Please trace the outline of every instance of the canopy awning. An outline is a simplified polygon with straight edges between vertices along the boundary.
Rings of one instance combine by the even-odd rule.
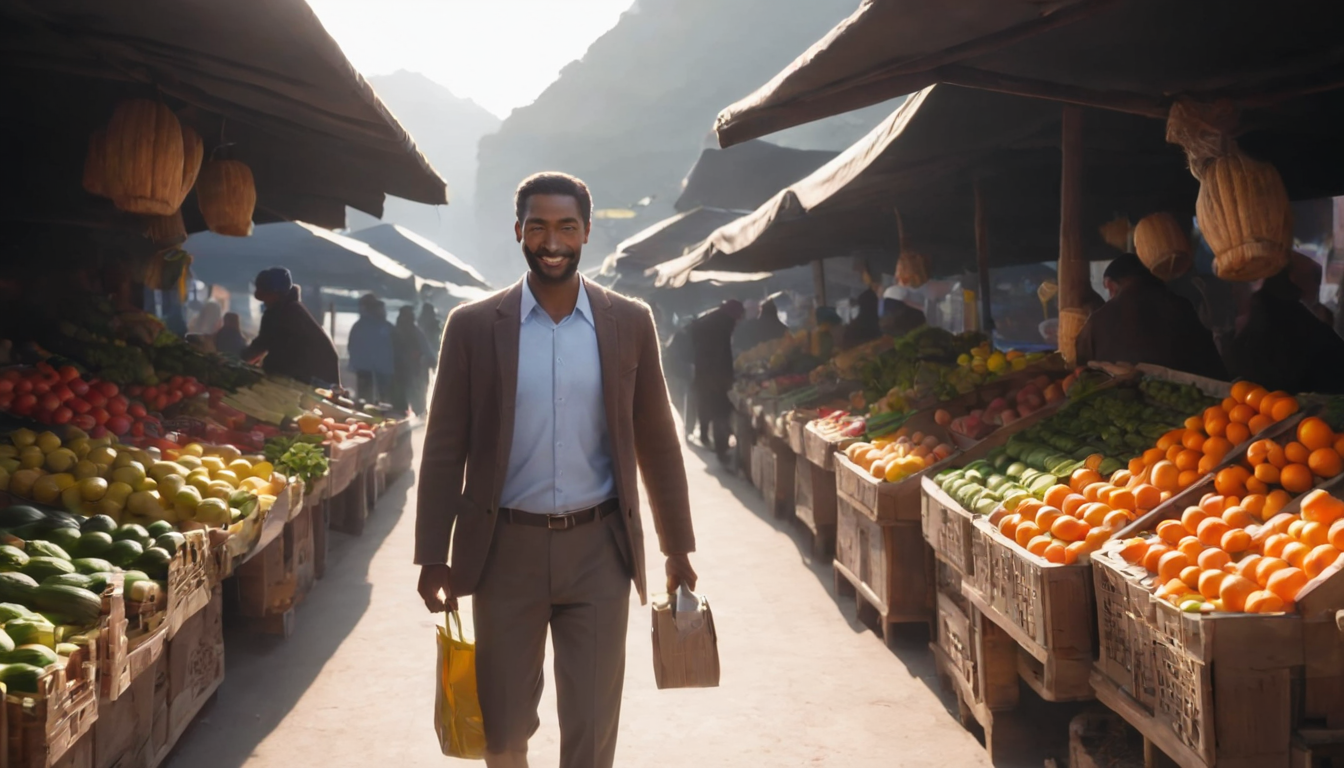
[[[619,244],[616,252],[608,256],[603,263],[601,273],[639,275],[660,264],[683,254],[687,247],[699,243],[720,227],[746,214],[747,210],[728,210],[702,207],[674,215],[637,233]]]
[[[447,203],[446,186],[406,132],[348,60],[303,0],[237,0],[227,3],[186,3],[158,0],[129,3],[89,3],[76,0],[16,0],[0,6],[0,78],[6,94],[5,134],[17,157],[6,181],[25,191],[4,214],[19,220],[40,221],[59,217],[92,225],[125,221],[109,202],[82,192],[79,181],[89,134],[107,122],[117,101],[131,97],[160,98],[204,138],[207,156],[220,147],[252,167],[258,191],[256,222],[300,219],[335,227],[344,226],[346,205],[380,216],[386,193],[430,205]],[[205,229],[192,196],[182,207],[189,232]]]
[[[762,141],[750,141],[727,149],[705,149],[683,182],[683,192],[673,206],[679,212],[688,212],[700,208],[747,211],[762,204],[781,188],[806,176],[837,155],[832,151],[791,149]]]
[[[484,278],[472,267],[451,253],[424,237],[404,227],[394,224],[382,224],[349,233],[349,237],[363,242],[404,265],[418,276],[461,286],[485,289],[490,287]]]
[[[192,272],[206,282],[234,286],[247,286],[261,270],[277,266],[289,269],[296,284],[366,291],[388,298],[414,300],[421,282],[407,268],[365,243],[304,222],[282,222],[257,226],[251,238],[237,238],[203,232],[192,235],[182,248],[193,256]]]
[[[715,127],[724,146],[877,103],[942,82],[1163,117],[1174,95],[1227,96],[1253,107],[1340,86],[1344,81],[1344,4],[1334,0],[1308,0],[1270,5],[1258,0],[1056,0],[1047,3],[1018,0],[962,0],[935,4],[918,0],[863,0],[860,8],[765,85],[720,113]]]

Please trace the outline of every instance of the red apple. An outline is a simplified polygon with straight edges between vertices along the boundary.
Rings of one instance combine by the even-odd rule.
[[[26,394],[32,392],[33,388],[33,380],[22,379],[15,382],[14,391],[19,394]]]
[[[146,407],[141,402],[134,402],[129,405],[127,412],[131,417],[138,419],[142,419],[146,417],[147,413]]]
[[[23,378],[23,373],[18,369],[9,369],[0,374],[0,379],[15,382]]]
[[[67,404],[75,413],[80,414],[88,413],[93,407],[84,399],[77,397],[71,399]]]
[[[183,397],[183,392],[179,390],[177,391],[173,391],[169,396],[168,400],[170,404],[175,404],[181,401]]]
[[[62,406],[53,411],[52,416],[52,423],[59,424],[66,424],[70,422],[73,417],[73,412],[67,407]]]
[[[160,389],[158,386],[149,386],[144,389],[141,393],[146,403],[153,401],[158,396]]]
[[[19,415],[29,415],[37,404],[37,397],[29,393],[25,393],[17,396],[12,405],[13,412]]]
[[[74,395],[70,388],[64,384],[60,384],[51,390],[53,394],[59,398],[62,403],[66,402],[72,399]]]
[[[94,417],[96,423],[101,426],[106,424],[111,415],[103,408],[95,406],[89,413]]]
[[[89,432],[95,428],[97,424],[93,417],[87,414],[77,414],[72,418],[70,423],[75,427],[81,429],[82,431]]]
[[[136,421],[131,425],[130,434],[134,437],[143,437],[145,433],[144,422]]]
[[[33,394],[40,396],[44,395],[50,392],[51,386],[47,381],[40,379],[33,383],[31,390]]]
[[[124,396],[118,395],[109,399],[106,408],[112,416],[117,416],[125,414],[127,412],[129,404],[127,400]]]
[[[89,390],[84,397],[89,403],[95,407],[105,407],[107,403],[107,398],[96,388],[91,386]]]
[[[106,426],[109,431],[118,436],[124,435],[131,429],[131,421],[125,416],[113,416],[107,421]]]
[[[114,383],[110,381],[101,381],[98,385],[100,392],[109,399],[118,395],[120,391],[119,387]]]
[[[6,394],[14,392],[14,381],[11,379],[0,379],[0,394]]]
[[[80,372],[73,366],[67,365],[61,367],[58,372],[63,382],[69,382],[80,377]]]
[[[169,403],[168,396],[161,393],[155,398],[153,410],[161,413]]]
[[[0,411],[5,411],[10,410],[15,396],[12,392],[0,394]]]
[[[41,410],[46,411],[53,411],[57,408],[61,407],[62,401],[55,393],[48,392],[39,397],[38,404]]]
[[[77,379],[67,383],[69,388],[77,397],[84,397],[90,389],[89,384],[81,379]]]
[[[180,388],[184,381],[183,377],[181,375],[177,375],[170,378],[168,385],[171,389],[175,389]]]

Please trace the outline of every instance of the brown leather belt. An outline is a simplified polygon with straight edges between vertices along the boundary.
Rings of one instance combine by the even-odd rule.
[[[602,519],[619,510],[619,503],[617,499],[609,499],[596,506],[564,514],[540,514],[506,508],[499,510],[508,523],[547,528],[554,531],[564,531]]]

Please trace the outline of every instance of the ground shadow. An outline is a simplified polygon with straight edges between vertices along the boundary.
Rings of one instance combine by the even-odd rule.
[[[252,634],[226,613],[224,622],[226,675],[215,699],[194,721],[163,765],[167,767],[242,766],[267,736],[284,720],[370,607],[372,587],[368,579],[370,563],[400,519],[415,482],[414,472],[408,472],[390,485],[369,516],[362,536],[355,537],[329,530],[325,577],[317,583],[296,612],[294,633],[288,638]],[[248,712],[252,718],[236,718],[227,729],[212,727],[210,720],[215,703],[227,702],[231,713]]]

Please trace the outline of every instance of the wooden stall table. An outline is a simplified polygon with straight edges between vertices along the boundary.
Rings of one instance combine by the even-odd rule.
[[[373,440],[361,437],[344,441],[330,446],[330,504],[329,527],[333,530],[353,535],[361,535],[368,515],[368,495],[367,484],[370,465],[375,455],[376,446]]]
[[[852,441],[838,443],[828,440],[809,423],[803,429],[801,435],[803,450],[795,464],[795,515],[812,534],[813,554],[816,559],[829,562],[832,558],[835,550],[838,499],[836,490],[835,453]]]

